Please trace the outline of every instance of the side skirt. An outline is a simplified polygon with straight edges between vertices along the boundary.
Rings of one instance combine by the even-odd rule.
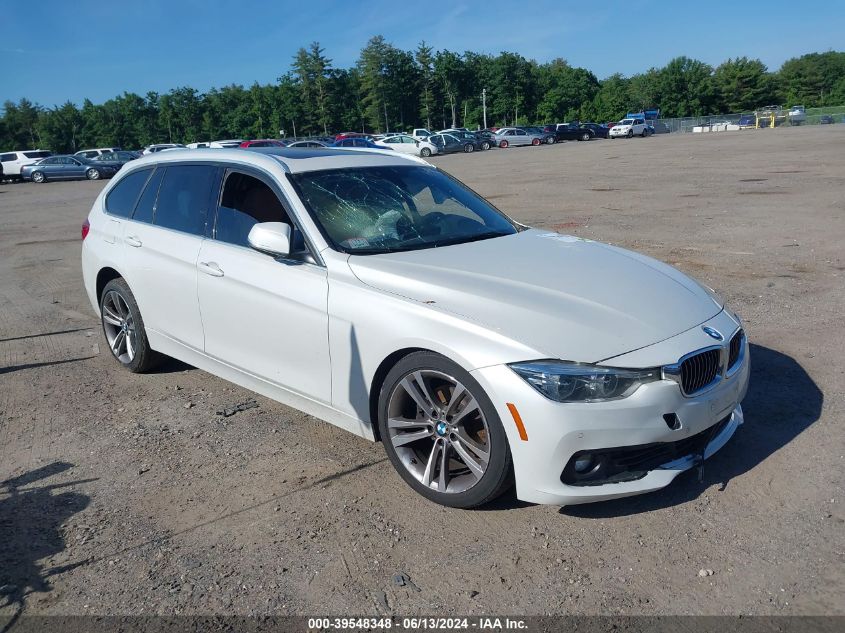
[[[162,334],[150,329],[146,330],[151,347],[155,350],[215,375],[273,400],[279,402],[371,441],[375,441],[372,425],[327,405],[243,371],[196,350],[185,346]]]

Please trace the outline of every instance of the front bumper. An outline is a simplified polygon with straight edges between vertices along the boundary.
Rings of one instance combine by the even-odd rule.
[[[686,398],[675,381],[663,380],[644,385],[628,398],[601,403],[556,403],[542,396],[504,364],[478,369],[471,372],[494,402],[508,437],[513,460],[517,497],[524,501],[565,506],[617,498],[654,491],[666,486],[680,473],[693,467],[701,454],[706,459],[721,448],[744,421],[740,403],[746,393],[750,371],[750,359],[746,340],[743,364],[732,375],[701,395]],[[665,451],[657,450],[655,454],[667,456],[664,463],[646,462],[648,470],[630,473],[613,482],[567,484],[564,471],[576,453],[606,450],[624,451],[631,447],[654,450],[655,445],[666,443]],[[507,403],[514,404],[519,413],[528,439],[522,440]],[[670,339],[662,344],[667,350],[666,362],[678,359]],[[728,317],[724,312],[712,321],[725,321]],[[678,335],[683,340],[688,340],[690,333]],[[671,426],[666,415],[674,414]]]
[[[608,135],[611,137],[624,137],[630,132],[631,128],[624,130],[613,130],[609,131]]]

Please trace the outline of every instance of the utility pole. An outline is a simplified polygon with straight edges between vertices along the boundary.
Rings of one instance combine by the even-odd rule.
[[[483,118],[483,129],[487,129],[486,103],[486,86],[482,91]]]

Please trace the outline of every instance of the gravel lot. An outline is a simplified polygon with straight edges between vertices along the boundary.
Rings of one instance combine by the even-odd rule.
[[[845,614],[844,443],[845,373],[845,125],[561,144],[432,159],[524,223],[621,245],[657,257],[717,288],[745,318],[752,347],[753,375],[745,406],[746,424],[706,467],[702,483],[690,472],[659,493],[624,500],[564,509],[523,504],[510,497],[478,512],[437,507],[412,492],[392,470],[380,447],[175,361],[147,377],[118,370],[83,292],[79,262],[81,225],[102,182],[0,185],[0,578],[0,616],[27,614],[572,614]],[[226,417],[217,412],[252,399],[259,405]],[[402,587],[393,578],[400,572],[411,580]]]

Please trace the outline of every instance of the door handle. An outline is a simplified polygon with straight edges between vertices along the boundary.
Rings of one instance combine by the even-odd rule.
[[[124,242],[130,246],[138,248],[142,246],[142,242],[137,237],[133,236],[124,236]]]
[[[199,262],[198,265],[199,269],[204,273],[216,277],[224,277],[224,272],[219,266],[216,262]]]

